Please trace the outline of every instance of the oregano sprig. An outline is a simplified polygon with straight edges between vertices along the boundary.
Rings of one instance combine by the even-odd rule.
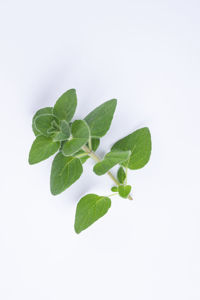
[[[94,173],[99,176],[106,174],[112,179],[115,185],[111,187],[112,195],[108,196],[104,195],[88,194],[82,197],[78,203],[75,216],[75,224],[74,226],[76,233],[80,233],[106,214],[111,206],[111,196],[115,195],[132,200],[131,191],[131,186],[127,182],[128,169],[135,170],[144,167],[150,159],[151,151],[151,137],[149,129],[146,127],[135,131],[115,143],[102,160],[95,152],[98,148],[100,143],[100,139],[106,134],[110,127],[118,100],[114,99],[105,102],[96,108],[86,116],[83,120],[77,119],[73,120],[77,104],[77,97],[75,89],[71,89],[66,92],[58,99],[53,107],[46,107],[38,110],[33,117],[32,124],[32,128],[35,135],[35,139],[31,147],[29,155],[29,164],[35,164],[48,158],[56,153],[52,164],[50,180],[50,190],[53,195],[58,195],[67,189],[79,179],[83,171],[83,165],[86,160],[90,158],[94,160],[95,164],[93,168]],[[115,165],[119,165],[117,177],[110,171]]]

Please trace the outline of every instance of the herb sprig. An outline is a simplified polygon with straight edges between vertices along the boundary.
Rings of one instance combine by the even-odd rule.
[[[76,233],[79,233],[87,228],[100,218],[105,215],[111,206],[111,196],[115,195],[132,200],[131,191],[131,185],[127,185],[127,175],[128,169],[133,170],[139,169],[145,166],[150,159],[151,151],[151,137],[149,129],[146,127],[135,131],[118,141],[112,146],[111,151],[106,154],[103,159],[100,159],[95,152],[98,148],[100,143],[100,139],[106,134],[110,127],[118,100],[114,99],[105,102],[92,111],[82,120],[76,120],[72,121],[77,107],[77,98],[75,89],[70,89],[62,95],[55,103],[54,107],[46,107],[37,111],[33,117],[32,126],[33,131],[36,137],[30,150],[29,157],[29,164],[35,164],[44,160],[57,153],[52,164],[50,180],[50,187],[52,195],[57,195],[63,192],[79,179],[83,171],[83,164],[89,158],[93,159],[95,163],[93,170],[96,175],[100,176],[106,174],[112,179],[115,185],[110,190],[114,193],[109,196],[104,196],[93,194],[88,194],[81,198],[77,205],[74,226]],[[119,167],[116,178],[109,170],[118,164]]]

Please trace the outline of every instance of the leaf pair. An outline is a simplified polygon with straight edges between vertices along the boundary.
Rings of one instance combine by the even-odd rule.
[[[118,185],[120,186],[115,186],[111,188],[111,191],[116,192],[118,192],[119,196],[121,196],[123,198],[128,198],[129,195],[131,191],[131,186],[129,185]]]

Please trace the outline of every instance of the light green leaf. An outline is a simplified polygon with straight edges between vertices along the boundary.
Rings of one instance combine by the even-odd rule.
[[[64,120],[63,120],[61,121],[60,122],[60,131],[58,131],[54,134],[53,139],[55,141],[63,141],[67,140],[70,136],[70,128],[68,123]]]
[[[39,109],[35,114],[33,117],[32,122],[32,127],[33,131],[36,136],[41,134],[41,132],[37,130],[36,126],[35,125],[35,121],[36,117],[40,116],[38,115],[48,114],[52,114],[53,112],[53,107],[44,107],[46,108]]]
[[[117,186],[113,186],[111,189],[112,192],[118,192],[118,187]]]
[[[76,89],[70,89],[61,96],[57,101],[53,109],[53,114],[60,120],[65,120],[68,122],[71,120],[74,115],[76,109],[77,103]]]
[[[87,195],[80,199],[80,200],[77,206],[75,218],[75,225],[74,225],[76,233],[79,233],[87,228],[100,218],[106,214],[108,210],[111,206],[111,202],[110,198],[104,196],[100,196],[95,194],[87,194]]]
[[[109,170],[117,164],[127,160],[130,157],[131,151],[112,151],[105,155],[104,159],[100,162],[99,162],[94,166],[93,171],[98,175],[102,175],[109,171]]]
[[[85,119],[88,124],[90,128],[91,136],[94,137],[100,137],[104,136],[109,129],[111,124],[116,107],[117,101],[116,99],[112,99],[102,104],[95,109],[86,116]]]
[[[90,132],[89,133],[89,128],[87,124],[84,120],[77,120],[72,123],[71,131],[72,137],[70,140],[66,141],[64,145],[63,146],[62,151],[65,156],[68,156],[73,154],[77,152],[82,146],[86,144],[89,138]]]
[[[122,166],[120,166],[117,173],[117,178],[120,183],[123,184],[126,178],[126,174]]]
[[[62,192],[72,185],[75,181],[79,179],[83,171],[82,165],[79,159],[70,156],[66,157],[62,153],[58,153],[54,159],[51,170],[51,176],[50,181],[51,193],[54,195],[60,194]]]
[[[145,166],[149,160],[151,153],[151,137],[149,129],[145,127],[138,130],[125,137],[114,144],[111,150],[119,151],[120,150],[126,151],[129,150],[131,151],[131,155],[128,164],[128,168],[131,169],[139,169]],[[122,163],[122,165],[127,165],[123,163]]]
[[[50,135],[49,133],[49,129],[50,129],[52,125],[50,124],[54,121],[55,117],[53,115],[49,114],[44,114],[42,115],[41,115],[35,118],[35,124],[36,128],[40,133],[41,134],[45,135],[46,136]]]
[[[29,155],[29,164],[34,164],[44,160],[48,158],[52,155],[57,152],[60,146],[60,143],[58,142],[53,142],[52,138],[43,136],[37,136],[35,140],[32,145]]]
[[[119,195],[123,198],[127,198],[129,195],[131,191],[131,186],[129,185],[120,185],[119,187],[118,185],[118,189]]]

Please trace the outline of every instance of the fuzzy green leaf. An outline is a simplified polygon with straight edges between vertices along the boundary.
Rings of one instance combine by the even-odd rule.
[[[120,166],[119,170],[118,168],[117,177],[118,181],[122,184],[123,184],[126,178],[126,174],[122,166]]]
[[[75,181],[79,179],[83,171],[82,165],[79,159],[70,156],[66,157],[62,153],[58,153],[54,159],[51,170],[51,176],[50,181],[51,193],[54,195],[60,194],[62,192],[72,185]]]
[[[63,146],[62,151],[65,156],[69,156],[75,153],[84,145],[88,142],[89,136],[90,135],[89,128],[87,124],[84,120],[77,120],[72,123],[71,131],[72,137],[70,140],[66,141],[64,145]]]
[[[63,141],[67,140],[70,136],[70,128],[68,123],[64,120],[63,120],[61,121],[60,122],[60,131],[58,131],[54,134],[53,139],[55,141]]]
[[[80,199],[80,200],[77,206],[75,218],[75,225],[74,225],[76,233],[79,233],[87,228],[100,218],[106,214],[108,210],[111,206],[111,202],[110,198],[104,196],[100,196],[95,194],[89,194]]]
[[[131,151],[131,155],[129,160],[126,164],[122,163],[122,165],[127,165],[129,169],[139,169],[145,166],[149,160],[150,159],[151,151],[151,137],[149,129],[145,127],[138,130],[123,138],[114,144],[111,150],[119,151],[120,150],[126,151],[129,150]]]
[[[105,155],[104,159],[100,162],[99,162],[94,166],[93,171],[98,175],[102,175],[109,171],[109,170],[117,164],[127,160],[129,159],[131,152],[132,151],[112,151]]]
[[[111,124],[116,107],[117,101],[116,99],[112,99],[102,104],[95,109],[86,116],[85,119],[88,124],[90,128],[91,136],[94,137],[100,137],[104,136],[109,129]]]
[[[68,122],[70,122],[75,112],[77,104],[77,100],[76,91],[75,89],[70,89],[61,96],[57,101],[53,109],[53,114],[60,120],[65,120]]]
[[[44,107],[46,108],[39,109],[35,114],[33,117],[32,122],[32,129],[35,135],[36,136],[41,134],[42,133],[38,130],[37,129],[35,125],[35,121],[36,117],[37,117],[44,114],[52,114],[53,112],[53,107]]]
[[[117,187],[119,188],[118,189],[119,195],[123,198],[127,198],[131,191],[131,187],[132,186],[128,185],[123,186],[125,185],[121,185]]]
[[[29,155],[29,164],[34,164],[44,160],[48,158],[52,155],[57,152],[60,146],[60,143],[58,142],[53,142],[52,138],[43,136],[37,136],[35,140],[32,145]]]
[[[55,119],[55,117],[51,114],[44,114],[42,115],[41,115],[35,118],[35,125],[37,130],[42,134],[46,136],[47,136],[51,135],[49,133],[49,129],[50,129],[52,125],[51,124]]]

